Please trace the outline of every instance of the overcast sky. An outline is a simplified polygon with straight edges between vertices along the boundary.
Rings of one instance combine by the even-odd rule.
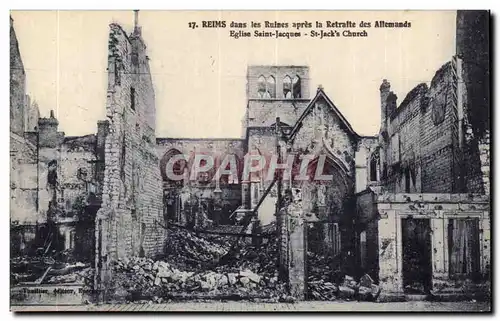
[[[157,137],[241,137],[241,122],[246,106],[246,67],[254,64],[310,65],[311,94],[320,83],[332,100],[359,134],[372,135],[378,132],[380,120],[380,107],[379,87],[382,80],[387,77],[400,102],[413,87],[422,82],[429,82],[439,67],[450,59],[455,51],[455,11],[384,12],[380,11],[351,12],[347,11],[260,12],[202,11],[140,11],[139,20],[147,46],[156,96],[157,120]],[[48,115],[53,108],[60,122],[60,130],[69,135],[82,135],[96,132],[96,122],[105,118],[107,52],[109,23],[120,23],[129,33],[133,26],[133,11],[13,11],[12,15],[27,76],[27,93],[38,102],[42,117]],[[355,22],[380,20],[393,21],[411,21],[412,27],[407,29],[366,29],[369,34],[366,38],[315,39],[304,37],[296,39],[229,38],[229,29],[190,29],[187,22],[194,21],[200,24],[202,20],[220,20],[245,22],[266,20],[284,22],[307,21],[341,21],[350,20]]]

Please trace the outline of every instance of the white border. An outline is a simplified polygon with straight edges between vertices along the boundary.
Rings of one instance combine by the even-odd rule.
[[[267,0],[239,1],[190,1],[186,0],[174,2],[163,3],[157,0],[145,0],[137,1],[123,0],[119,2],[87,0],[83,1],[11,1],[7,0],[0,3],[3,24],[0,33],[1,43],[7,45],[9,37],[9,9],[63,9],[67,10],[84,9],[90,10],[147,9],[161,9],[178,10],[182,9],[197,10],[216,10],[220,9],[229,10],[240,9],[254,10],[258,9],[271,10],[277,9],[282,10],[314,10],[318,9],[329,10],[402,10],[409,9],[418,10],[491,9],[494,14],[499,12],[498,7],[500,1],[468,0],[458,0],[439,3],[434,0],[423,0],[411,2],[404,1],[356,1],[352,0],[341,2],[337,1],[327,2],[323,0],[294,1],[290,0],[278,3]],[[3,201],[1,205],[4,219],[2,238],[2,249],[6,259],[2,262],[1,283],[1,298],[3,317],[13,318],[13,314],[9,312],[9,281],[8,277],[9,265],[8,260],[10,244],[9,233],[9,202],[10,198],[8,185],[9,175],[9,162],[7,150],[9,149],[9,118],[8,114],[9,98],[8,68],[9,52],[6,45],[1,52],[1,89],[3,106],[0,111],[4,114],[0,118],[0,127],[4,133],[0,135],[0,142],[4,157],[1,158],[1,171],[4,182],[0,186]],[[237,318],[253,318],[266,319],[287,318],[292,315],[238,315]],[[411,319],[434,317],[436,316],[421,316],[414,314],[404,316]],[[59,315],[58,317],[69,317],[81,320],[85,315]],[[325,315],[322,317],[335,318],[346,318],[341,315]],[[148,315],[131,315],[138,319],[146,319]],[[498,258],[499,247],[494,247],[494,257]],[[499,93],[498,82],[493,82],[496,84],[492,92]],[[164,315],[169,318],[179,319],[179,315]],[[375,316],[385,318],[387,315],[366,315],[371,318]],[[495,39],[493,43],[498,43],[497,33],[492,33]],[[204,315],[203,317],[213,317],[217,318],[222,315]],[[468,319],[476,318],[481,316],[467,315]],[[53,315],[41,316],[46,319],[54,317]],[[499,58],[494,50],[494,58]],[[298,317],[309,317],[302,314]],[[498,281],[498,275],[493,279]],[[492,141],[497,142],[496,136]],[[499,219],[493,221],[498,224]],[[495,268],[498,263],[495,259]],[[235,314],[228,317],[236,317]],[[493,215],[497,212],[492,210]]]

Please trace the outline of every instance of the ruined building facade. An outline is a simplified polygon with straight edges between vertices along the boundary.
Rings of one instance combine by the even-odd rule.
[[[369,180],[367,189],[357,194],[357,242],[360,266],[378,276],[386,293],[401,296],[405,294],[455,295],[459,293],[471,296],[489,291],[491,265],[490,222],[490,171],[489,104],[488,17],[487,12],[459,12],[457,14],[457,55],[439,69],[430,82],[420,84],[410,91],[399,105],[388,81],[384,80],[380,87],[382,121],[377,145],[367,158]],[[374,249],[378,248],[378,255],[374,255]]]
[[[142,256],[153,257],[162,253],[166,234],[163,212],[162,190],[158,156],[156,155],[155,118],[156,111],[154,91],[149,68],[149,59],[146,54],[146,46],[142,37],[140,27],[136,24],[134,30],[130,36],[117,24],[110,25],[108,65],[108,86],[106,110],[109,126],[104,149],[104,176],[102,205],[97,215],[96,226],[96,274],[105,286],[110,279],[110,264],[119,259],[126,259],[133,256]]]
[[[470,25],[483,23],[488,16],[472,16],[459,12],[457,16],[457,55],[441,67],[430,80],[415,87],[399,103],[388,80],[383,80],[380,86],[381,125],[378,136],[358,135],[321,86],[312,93],[308,66],[249,66],[247,73],[247,98],[242,138],[208,139],[155,137],[156,105],[146,48],[137,19],[133,32],[129,35],[117,24],[110,24],[108,51],[108,82],[105,120],[98,122],[96,134],[70,138],[58,130],[58,122],[54,114],[41,119],[25,94],[25,75],[14,31],[11,27],[11,226],[14,253],[36,251],[41,239],[53,238],[60,248],[82,253],[95,264],[97,285],[110,288],[112,284],[112,264],[118,260],[139,256],[160,256],[168,239],[166,224],[178,224],[190,229],[236,226],[249,214],[253,215],[249,232],[266,227],[280,229],[280,261],[285,268],[292,294],[303,299],[307,287],[308,251],[331,257],[331,269],[345,271],[356,278],[367,273],[378,282],[386,295],[439,294],[472,291],[488,286],[490,267],[489,93],[484,90],[489,77],[487,34],[470,35]],[[269,179],[266,167],[247,176],[241,175],[247,156],[258,155],[281,164],[309,157],[305,171],[312,178],[319,167],[328,179],[320,182],[283,176],[278,186],[276,176]],[[213,177],[227,155],[232,155],[239,175],[224,175],[218,180]],[[214,160],[214,170],[192,174],[199,155],[210,155]],[[168,169],[169,160],[180,155],[187,156]],[[168,174],[169,169],[182,180],[173,180]],[[294,165],[291,171],[296,174],[302,170]],[[474,57],[479,57],[479,63],[473,64]]]
[[[10,178],[11,198],[10,205],[11,233],[12,237],[11,248],[13,255],[33,255],[41,250],[46,253],[57,251],[72,251],[78,259],[85,261],[93,260],[94,235],[93,230],[95,214],[100,205],[102,178],[99,174],[105,133],[103,124],[98,124],[97,135],[93,134],[79,137],[68,136],[58,130],[59,123],[52,110],[49,116],[40,118],[37,103],[31,102],[25,91],[25,71],[11,18],[10,44],[11,66],[10,96],[11,100],[10,109],[11,113],[10,142],[11,168]]]
[[[276,225],[289,227],[290,231],[281,234],[283,245],[289,249],[282,251],[290,254],[281,257],[295,295],[304,299],[307,260],[305,255],[308,250],[322,254],[330,254],[338,260],[349,252],[354,254],[353,221],[355,210],[355,193],[357,189],[364,190],[368,177],[366,156],[374,149],[377,141],[376,136],[359,136],[320,86],[310,97],[309,66],[249,66],[247,74],[247,102],[242,139],[176,139],[162,138],[157,140],[161,160],[160,167],[164,173],[167,161],[180,153],[187,155],[187,161],[179,163],[178,172],[187,176],[193,167],[195,154],[206,153],[215,157],[215,168],[221,166],[219,157],[232,153],[237,161],[239,173],[237,179],[230,180],[226,174],[218,181],[213,179],[216,170],[206,173],[206,181],[200,179],[171,182],[164,176],[164,190],[166,194],[166,217],[179,224],[204,226],[221,224],[238,224],[238,219],[253,211],[257,212],[252,221],[252,228]],[[274,162],[282,164],[294,161],[293,176],[299,172],[297,165],[302,157],[310,158],[307,171],[309,179],[302,181],[293,179],[291,174],[284,180],[280,190],[269,174],[269,164]],[[262,169],[247,175],[241,169],[252,162],[247,159],[252,156],[263,156],[266,162]],[[216,221],[212,221],[216,215],[210,204],[218,203],[220,198],[230,205],[230,211],[220,212]],[[277,206],[279,192],[283,195],[290,193],[294,194],[295,204],[289,208],[283,205]],[[331,176],[332,180],[319,183],[313,180],[318,167],[322,169],[321,175]],[[199,213],[208,209],[210,222],[199,218]],[[343,268],[356,263],[352,260],[344,260]]]
[[[108,68],[108,84],[106,113],[107,119],[97,122],[97,133],[83,136],[68,136],[58,130],[59,123],[53,110],[47,118],[39,118],[36,104],[30,104],[25,92],[25,74],[17,41],[11,19],[11,185],[11,231],[13,241],[11,245],[13,255],[29,255],[69,251],[79,260],[95,264],[97,279],[110,280],[108,267],[114,261],[135,256],[156,256],[162,252],[165,239],[161,177],[156,151],[154,94],[145,47],[139,26],[129,35],[117,24],[110,25]],[[37,117],[34,126],[32,117]]]

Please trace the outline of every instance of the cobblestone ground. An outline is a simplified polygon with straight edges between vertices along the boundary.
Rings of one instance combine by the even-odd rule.
[[[380,311],[403,312],[411,311],[420,312],[464,311],[485,312],[491,311],[489,302],[403,302],[381,303],[359,302],[311,302],[285,303],[265,303],[243,302],[191,302],[156,304],[132,304],[87,305],[77,306],[11,306],[11,311],[20,312],[53,311],[107,311],[111,312],[172,311],[249,311],[247,312],[270,311],[284,312],[293,311],[308,311],[312,312],[331,311],[350,311],[354,312],[361,311],[365,312],[370,311]]]

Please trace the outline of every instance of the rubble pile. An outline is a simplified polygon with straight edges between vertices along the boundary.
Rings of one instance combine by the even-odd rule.
[[[52,275],[46,278],[45,283],[50,284],[76,283],[82,284],[89,285],[93,283],[94,271],[88,264],[79,263],[71,266],[67,266],[62,274],[55,272],[58,270],[52,270],[54,275]]]
[[[331,256],[308,252],[308,299],[313,300],[334,300],[339,299],[349,301],[354,300],[369,301],[373,301],[377,299],[380,293],[380,287],[376,285],[371,277],[367,274],[363,275],[357,283],[353,277],[342,272],[339,267],[339,257],[336,258]]]
[[[119,260],[115,267],[115,296],[116,300],[122,299],[130,301],[155,299],[195,298],[199,297],[212,298],[258,298],[279,300],[284,292],[283,286],[278,283],[276,276],[271,277],[258,274],[248,269],[238,271],[233,268],[226,267],[219,267],[214,270],[189,271],[181,270],[166,261],[156,261],[144,258],[134,258],[127,261]]]
[[[78,284],[91,285],[93,281],[93,270],[89,264],[85,264],[81,262],[75,262],[70,260],[66,261],[57,260],[50,256],[24,256],[20,257],[15,257],[11,259],[11,281],[12,285],[23,284],[27,285],[32,284],[64,284],[73,283]]]
[[[343,281],[343,275],[334,264],[337,259],[336,258],[318,253],[309,252],[307,253],[308,259],[308,280],[307,278],[308,286],[308,297],[313,300],[334,300],[337,298],[338,290],[338,285]]]
[[[228,261],[227,266],[232,268],[241,269],[249,269],[263,275],[274,277],[277,270],[277,261],[278,253],[277,242],[273,239],[259,245],[247,244],[242,246],[240,251],[236,253],[232,260]]]
[[[325,282],[320,280],[318,281],[310,281],[308,284],[309,298],[313,300],[331,301],[337,299],[338,287],[334,283],[330,282]]]
[[[244,299],[261,298],[267,300],[289,300],[283,285],[278,282],[276,265],[277,251],[276,242],[268,242],[257,245],[251,244],[251,240],[247,238],[238,238],[234,236],[208,235],[199,234],[176,227],[169,227],[168,239],[165,256],[159,260],[143,258],[136,258],[118,261],[115,266],[116,285],[116,300],[122,299],[130,301],[160,299],[206,298],[233,299]],[[227,254],[237,241],[238,251],[231,255],[229,260],[219,260]]]
[[[354,300],[365,301],[375,301],[378,297],[380,293],[380,287],[376,285],[368,274],[363,275],[357,283],[352,276],[346,275],[341,283],[336,284],[332,282],[322,280],[308,281],[308,297],[312,300],[331,300],[340,299],[348,301]]]
[[[234,241],[229,237],[220,236],[216,238],[215,237],[205,238],[199,236],[189,231],[178,228],[169,228],[168,241],[166,245],[165,255],[166,261],[174,262],[186,269],[200,269],[217,263],[220,257],[227,253],[231,245]]]

